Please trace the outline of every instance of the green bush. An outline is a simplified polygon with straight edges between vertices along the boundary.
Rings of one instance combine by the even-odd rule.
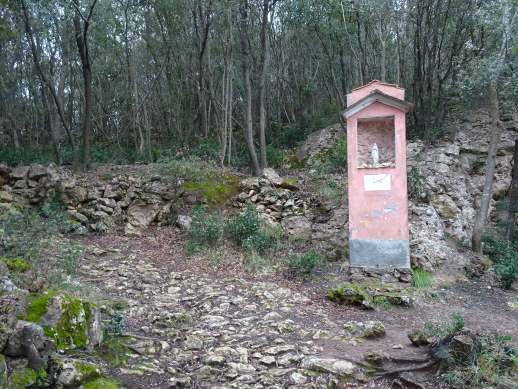
[[[347,149],[346,136],[342,134],[337,139],[334,145],[330,148],[320,152],[316,159],[319,161],[321,170],[326,173],[344,173],[347,169]]]
[[[518,279],[518,242],[510,242],[496,239],[491,236],[484,236],[484,253],[490,256],[490,257],[495,263],[494,268],[495,272],[501,281],[504,288],[510,288],[514,280]]]
[[[222,238],[223,238],[224,224],[220,215],[217,211],[209,213],[201,206],[198,206],[193,209],[191,226],[189,231],[190,233],[190,238],[188,244],[189,251],[196,251],[205,247],[212,247],[221,242]]]
[[[408,189],[408,194],[410,198],[417,200],[421,197],[424,192],[425,194],[425,182],[424,178],[421,174],[419,168],[414,166],[408,171],[407,175]]]
[[[251,204],[247,204],[243,213],[230,219],[226,225],[226,231],[229,237],[239,246],[243,246],[245,241],[259,233],[261,229],[261,222],[257,210]]]
[[[273,145],[268,145],[267,148],[267,160],[270,167],[277,169],[281,167],[284,159],[284,154],[282,150],[278,148]]]
[[[294,254],[290,255],[288,261],[288,265],[291,271],[293,271],[296,275],[305,277],[311,274],[314,269],[322,260],[313,248],[306,253],[302,255],[298,255]]]

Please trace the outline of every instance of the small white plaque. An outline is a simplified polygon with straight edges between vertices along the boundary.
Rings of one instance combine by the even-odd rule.
[[[364,191],[387,191],[391,190],[391,174],[379,174],[377,175],[364,175]]]

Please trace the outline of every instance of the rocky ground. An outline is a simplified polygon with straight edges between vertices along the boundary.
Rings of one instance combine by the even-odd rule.
[[[322,283],[322,274],[306,282],[290,281],[277,274],[250,275],[237,266],[231,267],[223,263],[217,268],[198,258],[186,255],[181,231],[173,226],[150,229],[138,239],[115,234],[90,236],[81,240],[90,250],[80,265],[80,280],[96,294],[105,296],[109,299],[127,301],[125,333],[130,336],[127,363],[111,372],[128,388],[205,387],[322,387],[333,384],[343,387],[389,388],[393,379],[373,379],[372,368],[366,361],[373,354],[383,354],[389,366],[401,367],[397,360],[420,360],[426,356],[426,350],[412,346],[407,337],[409,330],[423,326],[425,321],[444,321],[456,312],[461,313],[470,329],[483,333],[497,332],[518,338],[518,313],[506,305],[516,294],[470,282],[441,286],[417,294],[412,308],[393,307],[368,311],[353,307],[336,305],[326,300],[327,287],[334,282]],[[423,387],[434,387],[432,375],[408,375],[410,381],[423,380]],[[382,326],[381,332],[371,332],[373,326]]]

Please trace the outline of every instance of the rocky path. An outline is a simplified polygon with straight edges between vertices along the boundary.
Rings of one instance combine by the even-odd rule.
[[[143,237],[131,238],[113,234],[87,237],[82,243],[86,245],[88,253],[80,265],[80,278],[83,284],[92,286],[91,292],[108,299],[125,301],[126,342],[129,352],[112,372],[127,388],[168,388],[183,387],[206,388],[286,387],[299,388],[337,387],[342,388],[390,388],[390,382],[369,378],[365,358],[370,353],[381,353],[395,357],[423,358],[427,351],[411,346],[406,336],[408,330],[422,325],[423,321],[437,317],[445,319],[459,308],[465,313],[469,324],[477,324],[484,330],[485,322],[469,323],[471,312],[487,312],[489,298],[486,291],[473,295],[473,289],[444,290],[444,300],[425,301],[410,309],[394,308],[389,311],[365,311],[326,303],[322,290],[315,294],[314,288],[296,288],[275,278],[245,277],[230,266],[230,259],[226,268],[216,270],[206,263],[186,256],[184,252],[184,242],[179,231],[170,227],[147,231]],[[513,329],[516,317],[513,313],[499,312],[496,299],[493,309],[500,322],[490,325],[503,325],[509,335],[515,335]],[[366,339],[361,332],[378,321],[385,323],[386,334]],[[352,335],[344,326],[348,321],[360,326],[359,332]]]
[[[171,271],[174,265],[130,250],[112,237],[112,248],[101,249],[105,237],[97,237],[89,246],[90,253],[81,264],[80,274],[84,283],[96,286],[101,294],[127,301],[128,307],[125,313],[128,333],[132,338],[129,345],[132,354],[127,363],[113,372],[128,388],[209,387],[324,387],[332,383],[341,387],[384,387],[379,384],[360,384],[364,377],[364,369],[357,363],[361,356],[350,352],[343,325],[346,320],[338,321],[332,320],[323,308],[304,295],[270,282],[246,281],[233,276],[217,278],[210,274],[196,274],[190,271]],[[170,247],[170,261],[180,252],[180,247]]]

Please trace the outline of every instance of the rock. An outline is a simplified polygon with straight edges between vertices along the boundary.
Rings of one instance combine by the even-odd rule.
[[[102,333],[99,310],[94,304],[69,295],[43,295],[32,301],[28,308],[28,318],[35,321],[43,327],[47,336],[52,339],[55,345],[58,350],[72,350],[78,348],[94,347],[100,344],[102,340]]]
[[[327,298],[332,301],[340,304],[353,305],[360,306],[366,309],[373,309],[372,302],[372,297],[362,288],[358,284],[354,283],[345,283],[344,285],[338,288],[331,288],[328,292]]]
[[[28,172],[28,178],[31,180],[36,180],[36,181],[43,177],[47,176],[47,168],[41,165],[37,164],[31,166]]]
[[[203,347],[203,340],[195,336],[191,335],[186,338],[184,345],[187,350],[201,350]]]
[[[146,203],[141,200],[137,200],[129,206],[127,212],[128,222],[125,228],[125,233],[129,235],[138,235],[142,230],[146,228],[154,221],[160,210],[160,206],[157,204],[150,204]]]
[[[169,388],[174,389],[186,388],[190,388],[192,387],[191,382],[191,378],[187,376],[183,376],[185,377],[174,377],[169,380]]]
[[[23,357],[27,356],[28,349],[33,344],[37,351],[43,350],[44,346],[45,336],[43,328],[36,324],[20,320],[16,324],[13,332],[10,336],[3,352],[6,356],[15,357]]]
[[[303,239],[311,240],[312,233],[311,224],[309,220],[304,216],[291,216],[285,218],[281,221],[281,225],[285,232],[289,235]]]
[[[95,364],[67,358],[62,360],[54,359],[54,364],[56,364],[59,374],[57,378],[57,383],[58,387],[80,387],[82,383],[92,380],[101,376],[101,371]]]
[[[17,167],[12,170],[10,175],[13,180],[23,180],[27,177],[30,167],[28,166],[19,166],[21,167]]]
[[[176,222],[177,226],[186,231],[190,230],[192,219],[190,216],[184,215],[178,215]]]
[[[270,168],[266,168],[263,170],[262,177],[263,177],[267,180],[274,186],[279,186],[281,185],[283,181],[282,179],[274,169]]]
[[[344,324],[344,329],[352,336],[362,338],[373,338],[380,337],[385,335],[385,328],[384,324],[380,321],[372,321],[362,322],[350,321]]]
[[[269,366],[275,364],[276,361],[275,357],[271,356],[265,356],[259,360],[259,362],[265,365]]]
[[[8,378],[8,374],[6,362],[5,358],[1,353],[0,356],[0,389],[9,389],[7,388]]]
[[[341,376],[350,376],[354,373],[355,369],[355,365],[349,361],[327,358],[320,358],[311,356],[306,358],[302,362],[301,367],[309,370],[325,372],[330,373]]]
[[[291,351],[295,351],[295,347],[291,345],[282,345],[278,346],[273,346],[266,349],[264,351],[265,354],[274,355],[276,355],[284,353]]]
[[[13,196],[9,192],[1,190],[0,193],[0,203],[9,203],[13,201]]]
[[[307,382],[307,377],[303,374],[299,372],[295,371],[297,372],[293,372],[290,376],[290,380],[293,384],[298,385],[302,385]]]
[[[433,343],[434,339],[431,337],[426,336],[426,334],[421,331],[417,330],[416,330],[409,333],[408,337],[412,344],[416,346],[426,346]]]

